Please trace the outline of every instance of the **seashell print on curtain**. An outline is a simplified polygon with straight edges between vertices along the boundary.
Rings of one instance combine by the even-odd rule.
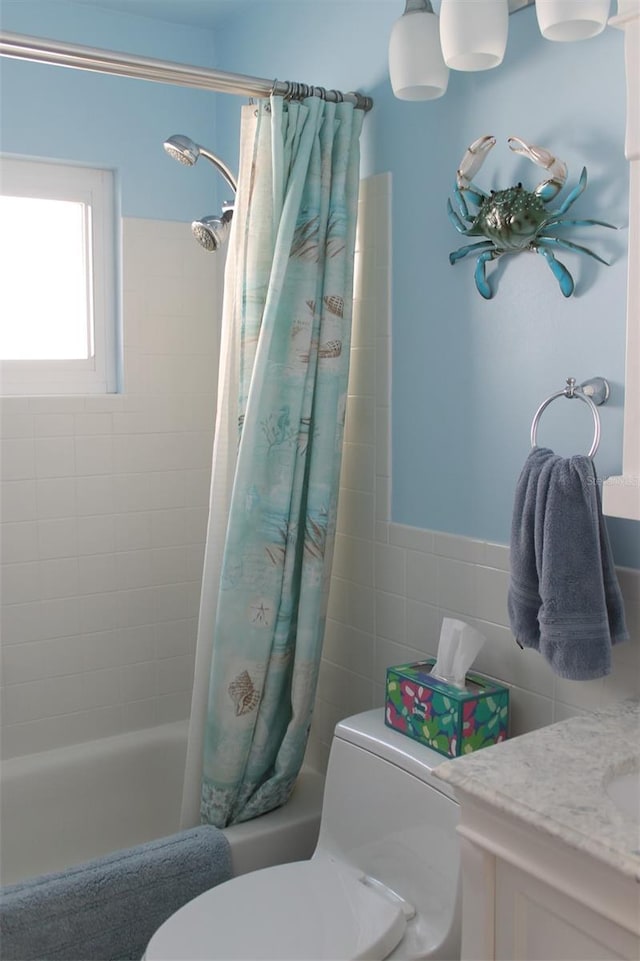
[[[237,427],[237,448],[218,586],[207,584],[207,563],[202,591],[217,590],[204,739],[201,820],[221,826],[251,818],[283,804],[291,793],[304,756],[318,677],[335,526],[349,360],[355,232],[359,175],[359,138],[363,114],[348,103],[332,104],[313,98],[288,104],[278,97],[244,109],[238,200],[232,228],[233,276],[225,276],[225,319],[237,344],[233,422]]]

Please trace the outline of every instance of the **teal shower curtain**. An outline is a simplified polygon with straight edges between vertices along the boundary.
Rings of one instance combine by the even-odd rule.
[[[194,692],[192,727],[202,728],[201,820],[220,826],[252,818],[287,801],[303,759],[310,725],[321,652],[335,522],[349,361],[355,231],[359,174],[359,139],[363,113],[347,103],[331,104],[316,98],[288,103],[276,97],[243,110],[239,186],[226,273],[222,359],[209,530],[198,643],[197,672],[208,663],[208,694]]]

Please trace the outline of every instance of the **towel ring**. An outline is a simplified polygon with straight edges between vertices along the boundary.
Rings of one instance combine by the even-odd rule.
[[[598,449],[601,435],[600,420],[597,407],[607,401],[610,393],[610,388],[608,383],[605,379],[598,377],[577,386],[575,378],[567,378],[566,387],[548,397],[539,407],[534,416],[531,427],[531,447],[537,447],[536,441],[538,425],[542,414],[549,404],[557,398],[565,396],[570,399],[577,397],[588,405],[592,413],[594,424],[594,439],[588,454],[590,458],[594,456]]]

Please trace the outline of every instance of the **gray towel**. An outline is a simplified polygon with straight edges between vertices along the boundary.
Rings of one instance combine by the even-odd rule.
[[[624,608],[603,516],[596,474],[592,459],[582,455],[564,459],[545,447],[531,450],[517,484],[511,534],[510,582],[508,594],[508,610],[513,633],[520,645],[540,650],[558,676],[576,680],[586,680],[604,676],[611,671],[611,645],[628,638],[624,616]]]
[[[228,841],[222,832],[211,826],[202,826],[97,859],[59,873],[40,876],[3,889],[0,907],[0,948],[3,961],[131,961],[141,958],[152,935],[166,919],[188,901],[231,876],[231,859]]]

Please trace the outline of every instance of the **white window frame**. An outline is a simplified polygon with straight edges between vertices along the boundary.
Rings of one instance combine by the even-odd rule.
[[[67,395],[109,393],[117,391],[117,342],[115,250],[116,242],[113,171],[109,170],[27,159],[5,157],[0,157],[0,193],[5,195],[78,202],[87,206],[87,260],[88,298],[93,324],[94,356],[87,359],[53,360],[0,360],[0,395]],[[46,244],[55,242],[55,238],[35,236],[34,243],[46,256]]]

